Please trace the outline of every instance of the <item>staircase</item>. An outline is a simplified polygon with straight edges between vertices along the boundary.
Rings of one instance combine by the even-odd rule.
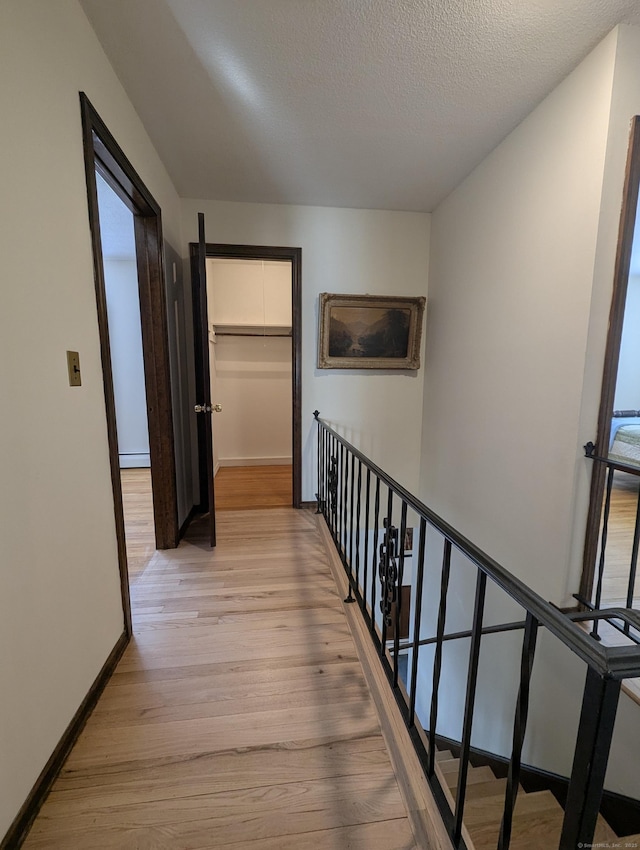
[[[322,419],[316,410],[318,471],[317,512],[323,516],[345,575],[349,593],[344,601],[355,603],[395,698],[435,798],[446,834],[476,850],[495,850],[500,842],[516,850],[561,847],[565,850],[596,846],[640,847],[640,834],[620,839],[599,813],[622,681],[640,676],[640,621],[637,611],[627,608],[564,612],[543,598],[400,485]],[[566,812],[550,791],[518,789],[515,802],[511,787],[506,801],[506,780],[498,778],[489,766],[472,766],[470,759],[474,721],[486,708],[477,703],[481,651],[486,636],[521,632],[520,669],[508,641],[492,643],[493,660],[512,681],[511,688],[493,696],[513,718],[511,754],[505,754],[512,776],[519,776],[529,713],[531,689],[541,685],[532,678],[538,634],[541,630],[556,647],[565,647],[585,672],[582,694],[567,681],[563,697],[581,706],[577,732],[562,730],[574,737],[571,775],[566,784]],[[438,744],[438,720],[451,709],[453,693],[465,694],[459,750],[465,757],[463,767],[451,752],[440,752],[435,767],[429,758]],[[604,645],[582,624],[602,621],[624,633],[630,645]],[[468,661],[455,662],[444,650],[453,641],[468,641]],[[456,809],[458,774],[468,772],[464,808]],[[536,729],[542,729],[554,719],[544,716],[543,701],[534,702]],[[621,802],[606,809],[619,830]],[[505,805],[515,807],[507,819],[503,843],[500,838]],[[409,628],[401,638],[402,617],[409,613]],[[486,596],[490,594],[491,617],[485,620]],[[518,684],[516,706],[512,705],[513,680]],[[404,587],[412,585],[408,603],[403,602]],[[405,654],[408,663],[403,677],[400,661]],[[424,661],[428,646],[433,653],[432,662]],[[635,815],[628,828],[637,830]]]
[[[469,850],[496,850],[505,800],[506,779],[496,777],[489,766],[474,767],[469,764],[464,815],[465,828],[463,835]],[[510,850],[544,850],[558,846],[564,815],[563,809],[550,791],[539,791],[527,793],[520,785],[515,809]],[[454,809],[458,778],[459,760],[445,749],[436,753],[436,772],[450,804]],[[603,818],[599,815],[593,845],[640,847],[640,835],[625,837],[622,846],[619,838]]]

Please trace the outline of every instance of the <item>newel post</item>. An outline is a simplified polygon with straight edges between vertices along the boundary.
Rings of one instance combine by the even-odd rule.
[[[592,845],[602,795],[621,685],[620,681],[605,677],[589,666],[587,672],[577,739],[572,770],[568,792],[559,850],[573,850],[577,847]]]

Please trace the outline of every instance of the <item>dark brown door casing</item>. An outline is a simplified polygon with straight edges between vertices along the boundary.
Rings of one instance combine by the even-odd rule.
[[[627,161],[614,276],[613,291],[604,364],[595,453],[602,457],[607,457],[611,427],[611,418],[613,410],[626,299],[640,184],[640,116],[635,116],[632,122]],[[583,571],[579,594],[582,599],[591,599],[597,554],[606,470],[604,464],[596,463],[592,469],[591,488],[583,562]]]
[[[176,478],[165,289],[162,227],[160,208],[84,93],[80,93],[89,217],[94,259],[94,271],[111,471],[124,614],[127,633],[131,635],[131,620],[123,509],[116,427],[116,419],[97,193],[95,173],[99,172],[134,214],[134,222],[141,315],[143,355],[147,404],[156,544],[158,549],[174,548],[178,542],[178,520]]]
[[[292,273],[292,467],[293,507],[298,508],[302,507],[302,489],[301,485],[302,463],[301,381],[301,266],[302,252],[300,247],[286,247],[239,245],[206,243],[206,256],[239,259],[290,261]],[[194,325],[196,360],[196,375],[202,370],[203,350],[202,335],[207,333],[202,324],[202,312],[194,296]],[[200,498],[202,503],[207,504],[205,454],[206,449],[199,437]],[[197,274],[198,243],[190,243],[192,278],[195,282]]]

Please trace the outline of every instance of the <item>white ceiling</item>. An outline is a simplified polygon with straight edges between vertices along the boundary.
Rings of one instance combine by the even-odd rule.
[[[80,0],[85,11],[182,196],[227,200],[430,211],[556,86],[618,22],[640,24],[639,0]]]

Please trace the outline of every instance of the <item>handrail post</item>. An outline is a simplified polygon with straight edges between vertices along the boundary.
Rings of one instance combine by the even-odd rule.
[[[580,846],[590,846],[593,840],[601,799],[614,726],[621,683],[616,680],[604,677],[589,666],[587,672],[575,752],[567,798],[559,850],[573,850]]]

